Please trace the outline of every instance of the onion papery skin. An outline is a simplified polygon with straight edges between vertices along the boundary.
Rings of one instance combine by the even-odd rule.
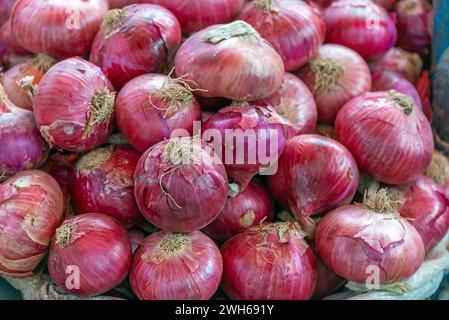
[[[397,72],[401,74],[411,82],[414,84],[416,84],[421,74],[423,62],[419,55],[415,53],[408,52],[400,48],[393,47],[383,56],[381,58],[370,63],[370,70],[385,69],[392,71]]]
[[[275,164],[279,156],[283,152],[287,139],[294,136],[297,131],[292,124],[275,112],[273,108],[268,105],[259,104],[237,103],[234,105],[221,109],[207,121],[202,126],[202,139],[213,146],[214,150],[221,159],[225,166],[229,177],[243,190],[255,175]],[[235,135],[236,139],[232,139],[231,135]],[[248,138],[244,138],[245,134]]]
[[[252,181],[245,189],[234,197],[229,197],[224,208],[218,217],[201,231],[205,233],[213,239],[222,242],[237,234],[244,229],[257,225],[262,221],[268,222],[272,221],[274,214],[274,204],[271,196],[264,187]]]
[[[56,61],[52,58],[44,55],[39,55],[32,58],[30,58],[25,61],[13,66],[4,73],[1,78],[1,81],[5,91],[12,103],[19,107],[24,109],[33,110],[33,105],[32,96],[29,96],[19,85],[17,81],[24,79],[26,77],[33,77],[31,84],[34,86],[38,86],[43,76]]]
[[[407,219],[416,229],[422,237],[426,251],[426,253],[433,249],[438,242],[442,239],[449,229],[449,201],[441,188],[429,178],[421,176],[413,182],[403,186],[400,186],[396,189],[401,193],[405,203],[400,207],[399,212],[401,216]]]
[[[128,238],[130,242],[133,254],[142,243],[144,242],[145,238],[145,234],[141,229],[137,228],[131,228],[127,230]]]
[[[100,66],[115,87],[119,89],[130,80],[140,75],[153,72],[161,72],[169,61],[171,61],[181,42],[181,28],[177,19],[171,12],[160,6],[148,4],[136,4],[109,11],[104,20],[101,28],[94,39],[90,55],[90,61]]]
[[[402,48],[409,51],[416,52],[422,55],[427,55],[430,51],[432,36],[432,23],[433,21],[432,6],[427,0],[400,0],[397,4],[395,10],[397,17],[398,41],[398,45]]]
[[[338,208],[328,213],[321,219],[316,232],[316,247],[321,257],[328,267],[341,276],[349,280],[364,283],[372,276],[374,272],[379,272],[379,284],[396,282],[406,279],[416,272],[423,262],[425,253],[422,239],[414,227],[409,224],[407,220],[397,215],[378,213],[369,209],[364,205],[346,205]]]
[[[272,194],[281,204],[288,207],[297,218],[303,216],[307,217],[321,213],[350,202],[355,195],[359,181],[359,172],[354,159],[347,149],[336,141],[329,138],[312,134],[314,135],[299,135],[287,141],[284,152],[279,159],[277,172],[268,178],[269,187]]]
[[[11,19],[13,34],[19,45],[33,53],[43,53],[60,58],[67,58],[75,56],[81,56],[89,52],[92,41],[100,26],[102,20],[108,9],[108,4],[106,0],[73,0],[69,1],[51,0],[18,0],[15,5],[11,14]]]
[[[172,138],[172,139],[160,142],[146,151],[139,160],[135,173],[135,195],[139,208],[146,219],[157,227],[166,231],[187,233],[203,228],[215,219],[224,207],[228,192],[228,182],[225,169],[219,158],[207,147],[206,143],[202,142],[195,138]],[[181,149],[177,156],[175,151]]]
[[[239,101],[252,101],[265,98],[275,93],[282,84],[284,72],[284,66],[281,56],[249,25],[242,21],[236,21],[231,24],[211,26],[192,35],[182,44],[175,57],[175,71],[178,76],[184,76],[194,82],[193,88],[202,90],[196,94],[207,97],[222,97]]]
[[[132,257],[131,247],[124,227],[115,218],[99,213],[88,213],[79,215],[64,221],[57,230],[51,244],[48,261],[48,268],[50,275],[58,287],[63,290],[81,296],[91,296],[103,293],[115,287],[127,276]],[[79,275],[79,287],[75,281],[71,282],[69,278],[70,275]],[[70,268],[76,267],[78,272]],[[69,275],[65,272],[71,270]]]
[[[147,237],[135,254],[130,272],[130,283],[135,294],[142,300],[209,300],[214,294],[219,286],[223,268],[223,261],[219,250],[212,240],[198,230],[187,234],[179,234],[160,231]]]
[[[223,259],[223,277],[221,287],[227,296],[234,300],[305,300],[311,297],[315,289],[317,278],[317,262],[312,250],[303,239],[304,235],[297,224],[289,222],[262,225],[250,228],[231,238],[222,246],[221,251]],[[281,225],[283,229],[279,230],[275,228]]]
[[[286,118],[296,129],[298,134],[312,133],[315,131],[318,116],[317,107],[313,96],[309,89],[302,80],[290,73],[285,73],[283,83],[277,92],[270,96],[260,101],[260,103],[265,103],[269,105],[281,116]]]
[[[112,9],[122,8],[129,5],[139,3],[143,3],[147,1],[148,0],[108,0],[109,4],[109,8]]]
[[[78,154],[74,153],[65,153],[57,151],[50,155],[47,161],[41,169],[51,175],[58,183],[62,190],[64,194],[69,194],[70,185],[70,181],[74,172],[75,166],[78,159]]]
[[[319,49],[318,56],[311,61],[307,66],[300,70],[297,74],[306,84],[313,93],[316,103],[318,111],[318,123],[332,124],[341,106],[348,101],[353,98],[371,90],[372,81],[370,71],[368,66],[361,56],[354,51],[341,45],[331,44],[325,44]]]
[[[402,75],[396,72],[383,69],[379,69],[372,72],[372,78],[373,82],[372,87],[372,91],[384,91],[395,90],[408,96],[412,98],[418,108],[419,107],[422,111],[422,104],[421,99],[414,85]]]
[[[238,19],[245,21],[254,27],[260,34],[265,39],[273,46],[283,59],[286,71],[291,71],[295,70],[303,66],[312,58],[316,56],[321,45],[323,44],[326,32],[326,26],[320,15],[310,6],[307,3],[299,1],[287,1],[271,0],[271,9],[266,9],[266,1],[260,3],[265,3],[265,7],[261,6],[256,0],[248,3],[240,14]]]
[[[390,49],[396,43],[397,37],[397,31],[394,22],[383,8],[370,1],[360,0],[343,0],[333,2],[324,12],[324,19],[326,23],[326,43],[334,43],[346,46],[358,52],[364,59],[371,60],[380,57]]]
[[[24,170],[0,185],[0,274],[5,276],[20,277],[27,277],[32,275],[33,271],[44,257],[55,230],[61,222],[63,210],[63,195],[56,181],[45,172],[37,170]]]
[[[50,152],[49,146],[41,136],[35,122],[32,111],[21,109],[12,104],[7,98],[2,86],[0,84],[0,177],[0,181],[22,170],[37,168],[44,164]]]
[[[114,109],[115,93],[111,84],[99,67],[78,57],[74,57],[60,62],[53,66],[44,76],[41,81],[34,100],[34,112],[37,124],[43,137],[51,145],[71,152],[84,152],[89,151],[97,147],[106,140],[113,128],[114,122]]]
[[[194,121],[200,121],[201,117],[201,109],[195,98],[191,92],[180,84],[166,76],[161,74],[149,74],[140,76],[132,80],[125,85],[118,95],[116,104],[117,114],[117,123],[120,130],[129,142],[138,150],[142,153],[155,144],[170,137],[174,130],[178,129],[182,129],[192,135],[194,126]],[[187,96],[184,100],[174,100],[168,96],[164,96],[164,89],[182,90]]]
[[[74,174],[71,180],[71,198],[76,208],[82,213],[94,212],[107,214],[115,218],[128,228],[140,221],[141,217],[134,195],[134,172],[141,154],[134,149],[122,146],[110,146],[105,148],[101,148],[94,150],[80,158],[76,166]]]
[[[390,184],[401,184],[411,181],[424,172],[431,161],[434,145],[431,126],[422,111],[414,104],[412,99],[408,98],[410,110],[406,111],[396,102],[394,96],[404,100],[406,96],[394,91],[382,91],[378,92],[367,93],[351,100],[343,106],[338,115],[335,124],[337,139],[350,150],[356,160],[360,170],[364,171],[379,181]]]
[[[241,10],[246,0],[192,0],[188,1],[180,0],[147,0],[147,2],[158,4],[165,7],[175,14],[181,24],[183,33],[188,34],[199,31],[211,25],[227,23],[232,21],[238,14]]]

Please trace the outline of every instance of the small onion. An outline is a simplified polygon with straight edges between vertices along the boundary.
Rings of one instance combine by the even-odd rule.
[[[272,45],[282,57],[287,71],[295,70],[304,65],[312,58],[317,55],[319,47],[323,44],[325,36],[326,28],[325,24],[320,15],[310,6],[306,2],[296,1],[264,0],[255,0],[246,5],[238,18],[252,25],[260,34],[265,39],[272,44]]]
[[[431,161],[434,144],[431,126],[421,110],[416,106],[411,98],[395,91],[367,93],[351,100],[343,106],[338,115],[335,124],[337,139],[350,150],[357,162],[359,168],[379,181],[391,184],[399,184],[411,181],[424,172]]]
[[[31,276],[34,270],[46,254],[47,247],[51,240],[56,229],[61,222],[63,210],[63,195],[56,181],[45,172],[37,170],[24,170],[0,185],[0,275],[19,277]]]
[[[90,48],[92,40],[99,28],[102,20],[108,9],[108,4],[106,0],[72,0],[68,1],[52,0],[18,0],[15,5],[11,14],[12,29],[16,40],[20,46],[34,53],[44,53],[54,57],[63,58],[87,54]]]
[[[147,0],[147,2],[162,5],[174,13],[181,23],[183,33],[192,33],[200,30],[215,24],[221,24],[231,22],[243,7],[245,0],[191,0],[187,1],[183,0]]]
[[[133,149],[121,146],[108,146],[110,147],[96,149],[86,154],[80,158],[77,164],[71,180],[71,198],[76,208],[82,213],[94,212],[107,214],[115,218],[128,228],[140,221],[141,217],[134,195],[134,172],[138,161],[140,157],[140,153]]]
[[[226,25],[214,25],[196,33],[186,40],[177,52],[175,59],[176,75],[184,76],[193,81],[195,89],[203,89],[196,94],[207,97],[223,97],[234,100],[247,101],[262,99],[275,93],[283,82],[284,67],[282,59],[276,51],[257,32],[253,27],[242,21],[236,21]]]
[[[317,278],[317,262],[312,250],[303,239],[304,235],[298,224],[291,222],[278,222],[249,228],[227,241],[221,249],[223,260],[223,277],[221,287],[227,296],[234,300],[303,300],[311,297],[315,289]]]
[[[146,238],[134,256],[130,272],[130,283],[135,294],[142,300],[209,300],[216,291],[220,283],[223,267],[222,257],[218,248],[212,240],[199,231],[187,234],[162,232],[153,233]]]
[[[318,56],[311,60],[309,64],[298,72],[298,76],[305,82],[314,95],[318,110],[318,121],[321,123],[327,123],[332,124],[341,106],[349,100],[361,94],[371,90],[371,74],[368,66],[361,56],[354,51],[343,46],[332,44],[326,44],[319,49]]]
[[[58,63],[47,72],[42,79],[34,100],[34,108],[35,118],[42,135],[49,144],[68,151],[81,152],[92,150],[105,141],[113,127],[115,94],[112,86],[100,69],[91,63],[75,56]]]
[[[172,139],[160,142],[149,149],[143,154],[138,163],[135,174],[135,195],[139,207],[145,218],[156,226],[164,230],[174,232],[190,232],[201,229],[210,223],[219,215],[225,204],[228,191],[227,175],[221,161],[207,148],[206,144],[195,138],[172,138]]]
[[[67,292],[82,296],[91,296],[103,293],[115,287],[127,276],[132,257],[131,247],[125,229],[115,218],[99,213],[80,214],[73,218],[65,220],[57,230],[51,244],[48,261],[48,268],[50,275],[58,287]]]
[[[284,206],[288,206],[294,215],[299,219],[303,216],[307,217],[321,213],[350,202],[356,193],[359,180],[359,172],[354,159],[347,149],[335,140],[317,135],[299,135],[287,141],[285,149],[279,160],[277,172],[268,178],[269,186],[272,193]]]
[[[177,129],[185,129],[191,136],[193,132],[194,121],[200,121],[201,117],[201,111],[200,107],[191,91],[189,84],[181,79],[173,79],[167,76],[158,74],[150,74],[140,76],[132,80],[125,85],[118,95],[116,103],[117,113],[117,123],[120,130],[128,141],[139,151],[144,152],[150,147],[159,142],[170,137],[173,131]]]
[[[381,7],[370,1],[360,0],[342,0],[334,1],[324,12],[324,19],[326,23],[326,42],[340,44],[348,47],[356,51],[365,59],[370,60],[380,57],[390,49],[395,44],[397,37],[397,31],[394,23],[385,10]]]
[[[229,197],[224,208],[218,217],[201,231],[205,233],[215,240],[220,241],[224,241],[235,235],[244,229],[257,225],[262,221],[272,221],[274,212],[274,204],[270,195],[264,187],[252,181],[244,190],[233,197]]]
[[[105,17],[101,28],[94,39],[90,55],[90,61],[100,66],[116,89],[123,87],[129,80],[146,73],[162,71],[168,61],[172,59],[181,42],[181,28],[176,18],[171,12],[160,6],[147,4],[137,4],[109,11]]]
[[[55,152],[50,155],[49,159],[41,169],[51,175],[58,183],[65,195],[69,193],[69,184],[71,179],[74,172],[75,166],[78,159],[78,154],[74,153],[69,153]]]

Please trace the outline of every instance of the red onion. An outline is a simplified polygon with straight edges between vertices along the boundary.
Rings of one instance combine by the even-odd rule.
[[[399,209],[401,216],[409,220],[410,224],[414,226],[421,236],[423,241],[427,253],[442,239],[449,229],[449,199],[443,193],[439,186],[429,178],[421,176],[413,182],[397,188],[404,202]]]
[[[161,72],[168,61],[172,59],[181,42],[181,29],[179,23],[174,15],[163,7],[147,4],[137,4],[109,11],[103,21],[102,27],[95,37],[90,54],[90,60],[101,67],[116,88],[120,88],[130,80],[140,75],[152,72]]]
[[[379,181],[391,184],[399,184],[411,181],[424,172],[431,160],[434,146],[431,126],[420,109],[416,106],[411,98],[395,91],[367,93],[353,99],[343,106],[337,117],[335,124],[337,139],[350,150],[357,162],[359,168]]]
[[[71,180],[71,194],[73,203],[78,210],[83,213],[95,212],[107,214],[115,218],[128,228],[139,222],[141,216],[134,197],[134,172],[138,161],[140,157],[140,153],[133,149],[122,146],[111,146],[104,148],[100,148],[90,152],[81,157],[76,166],[76,169]]]
[[[11,20],[13,33],[15,38],[20,46],[34,53],[45,53],[51,56],[62,58],[67,58],[88,53],[92,40],[99,28],[102,20],[108,9],[108,4],[106,0],[73,0],[69,1],[51,0],[18,0],[11,14]]]
[[[308,65],[299,71],[298,75],[307,85],[314,95],[318,110],[318,121],[321,123],[327,123],[332,124],[341,106],[349,100],[363,93],[371,90],[371,74],[368,66],[361,56],[351,49],[338,45],[330,44],[326,44],[319,49],[318,56],[310,61]]]
[[[131,228],[127,230],[128,238],[130,242],[133,254],[135,252],[140,245],[144,242],[145,238],[145,233],[141,230],[137,228]]]
[[[24,55],[28,53],[30,53],[29,52],[19,45],[12,32],[11,19],[11,18],[5,22],[0,28],[0,42],[4,48],[4,55],[11,52],[20,55]],[[2,60],[5,60],[4,56]]]
[[[1,79],[5,92],[11,101],[17,106],[24,109],[33,110],[33,95],[43,76],[56,61],[52,58],[43,54],[39,54],[33,58],[30,58],[25,61],[14,66],[3,74]]]
[[[265,224],[247,229],[226,242],[221,249],[223,260],[223,277],[221,287],[228,297],[234,300],[302,300],[311,298],[315,288],[317,279],[317,263],[312,250],[303,239],[304,235],[298,224],[290,222],[280,222],[269,224]]]
[[[143,3],[147,1],[148,0],[108,0],[110,9],[122,8],[128,5],[134,4],[137,3]]]
[[[142,300],[209,300],[216,291],[220,283],[223,267],[222,257],[219,250],[213,241],[202,233],[198,231],[187,234],[162,232],[152,233],[135,253],[130,272],[130,283],[135,294]]]
[[[199,95],[209,97],[223,97],[234,100],[247,101],[262,99],[275,93],[282,84],[284,71],[282,59],[276,51],[248,24],[240,20],[226,25],[214,25],[196,33],[186,40],[180,48],[175,58],[176,74],[180,76],[185,76],[194,82],[194,88],[203,90],[196,93]]]
[[[50,145],[73,152],[82,152],[91,150],[97,147],[107,138],[113,127],[115,94],[112,86],[100,69],[91,63],[80,58],[76,57],[59,62],[49,70],[41,80],[38,91],[35,96],[34,103],[35,118],[42,135]]]
[[[295,70],[304,65],[312,58],[317,55],[319,47],[323,44],[326,31],[326,26],[320,15],[310,6],[306,2],[296,1],[264,0],[256,0],[247,4],[237,19],[245,21],[254,27],[260,34],[265,39],[272,44],[272,45],[282,57],[287,71]]]
[[[57,230],[51,244],[48,261],[48,269],[52,278],[59,288],[67,292],[82,296],[89,296],[101,294],[115,287],[127,276],[132,257],[131,249],[126,230],[115,218],[99,213],[80,214],[73,218],[65,220]]]
[[[396,72],[385,69],[379,69],[372,72],[372,81],[373,79],[372,91],[384,91],[395,90],[400,93],[404,94],[412,98],[416,106],[422,110],[422,103],[419,95],[413,84],[403,76]]]
[[[58,183],[64,193],[65,194],[69,193],[69,184],[73,174],[76,163],[78,159],[78,154],[74,153],[68,153],[56,152],[50,155],[48,160],[45,164],[41,169],[51,175]]]
[[[207,142],[211,143],[216,153],[222,160],[225,165],[229,177],[243,190],[255,175],[260,172],[276,163],[277,159],[284,149],[285,143],[287,139],[295,135],[297,131],[293,126],[282,117],[277,114],[270,106],[255,104],[251,105],[247,103],[237,103],[234,105],[220,110],[202,126],[203,134],[202,139]]]
[[[414,84],[417,82],[420,76],[423,65],[423,61],[418,54],[405,51],[399,48],[393,47],[395,48],[390,49],[386,54],[379,59],[370,63],[371,70],[381,69],[385,69],[397,72],[401,74],[411,82]]]
[[[416,272],[423,262],[425,253],[423,242],[418,232],[408,221],[397,214],[398,203],[388,199],[387,192],[383,189],[365,199],[365,204],[343,206],[328,213],[323,217],[318,225],[316,235],[316,245],[322,259],[333,271],[349,280],[369,284],[371,279],[379,284],[397,282],[407,278]]]
[[[340,44],[348,47],[356,51],[364,58],[369,60],[377,58],[384,54],[395,44],[397,37],[397,32],[394,23],[385,10],[381,7],[370,1],[360,0],[340,0],[332,3],[324,12],[324,19],[326,23],[326,42]]]
[[[25,170],[12,177],[0,185],[0,274],[9,276],[20,277],[32,276],[34,270],[46,254],[47,247],[57,227],[61,222],[63,210],[63,195],[55,180],[45,172],[36,170]]]
[[[0,4],[0,25],[1,25],[7,21],[9,17],[13,6],[16,1],[17,0],[2,0]]]
[[[299,135],[287,141],[285,149],[279,160],[277,172],[268,178],[269,186],[272,193],[284,206],[288,206],[294,215],[299,219],[303,216],[307,217],[321,213],[350,202],[356,193],[359,180],[359,172],[354,159],[347,149],[336,141],[319,135]]]
[[[231,22],[237,15],[243,7],[245,0],[191,0],[187,2],[184,0],[147,0],[147,2],[162,5],[174,13],[181,23],[183,33],[192,33],[200,30],[215,24],[221,24]]]
[[[235,235],[246,228],[257,225],[262,221],[272,221],[274,212],[274,204],[270,195],[265,188],[258,184],[253,182],[248,185],[246,189],[233,197],[229,197],[224,208],[218,217],[211,223],[202,230],[214,240],[220,241],[224,241]]]
[[[21,170],[36,168],[40,167],[47,159],[49,152],[49,146],[42,138],[36,125],[32,112],[30,111],[18,108],[11,103],[6,96],[2,86],[0,84],[0,139],[1,143],[0,160],[0,182],[4,178],[12,175]]]
[[[185,129],[190,135],[193,133],[194,121],[200,121],[201,117],[201,109],[190,89],[190,85],[181,79],[173,79],[165,75],[153,74],[149,74],[140,76],[128,82],[118,95],[116,104],[117,108],[117,123],[120,130],[128,141],[137,149],[142,152],[146,151],[150,147],[159,142],[170,137],[173,131],[177,129]]]
[[[293,74],[285,73],[283,83],[277,92],[259,102],[266,103],[272,106],[275,111],[281,116],[285,118],[297,129],[297,134],[311,133],[315,131],[317,119],[317,107],[313,95],[305,84]]]
[[[429,54],[431,42],[433,16],[432,11],[432,5],[426,0],[399,0],[396,6],[398,37],[398,45],[406,50],[419,53],[424,55]]]
[[[160,142],[149,149],[143,154],[138,163],[135,174],[135,194],[138,205],[145,218],[156,226],[164,230],[175,232],[190,232],[201,229],[210,223],[219,215],[225,204],[228,191],[227,177],[224,167],[219,160],[204,143],[195,138],[172,138],[172,139]]]

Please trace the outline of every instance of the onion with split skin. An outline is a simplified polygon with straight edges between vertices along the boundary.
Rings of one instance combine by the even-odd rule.
[[[35,96],[34,103],[34,112],[37,124],[43,137],[52,146],[69,151],[78,152],[84,152],[94,149],[106,140],[112,130],[114,122],[114,115],[115,93],[111,84],[99,67],[78,57],[74,57],[62,61],[53,66],[44,76],[40,83],[39,89]]]
[[[177,53],[175,59],[176,75],[185,76],[194,83],[193,89],[203,89],[196,94],[207,97],[221,97],[241,101],[252,101],[267,97],[275,93],[282,84],[284,72],[284,65],[282,59],[266,40],[261,37],[255,29],[245,22],[239,20],[225,25],[217,25],[211,26],[194,34],[183,43]]]
[[[222,257],[218,248],[212,240],[199,231],[186,234],[161,231],[152,234],[146,238],[135,254],[130,272],[130,283],[135,294],[142,300],[208,300],[214,295],[220,283],[223,267]]]
[[[118,94],[116,105],[117,111],[117,123],[120,130],[128,141],[140,152],[144,152],[153,145],[161,141],[170,137],[174,130],[181,129],[192,135],[195,121],[200,121],[201,117],[201,109],[193,94],[194,90],[191,87],[188,81],[184,81],[182,78],[174,79],[169,76],[158,74],[149,74],[140,76],[128,82]]]
[[[135,173],[135,195],[139,208],[146,219],[156,226],[164,230],[174,232],[190,232],[201,229],[210,223],[219,215],[225,204],[228,192],[228,183],[226,171],[221,161],[205,143],[195,138],[173,138],[161,142],[148,149],[139,160]]]
[[[238,17],[238,19],[245,21],[254,27],[260,34],[265,39],[271,44],[282,57],[287,71],[295,70],[306,64],[309,60],[317,55],[319,47],[323,44],[326,31],[326,26],[320,15],[310,6],[306,3],[301,1],[257,0],[254,0],[246,5]]]

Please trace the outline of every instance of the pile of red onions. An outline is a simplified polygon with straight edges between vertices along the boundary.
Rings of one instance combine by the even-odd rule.
[[[134,172],[138,161],[140,157],[140,153],[133,149],[125,146],[110,146],[105,148],[101,148],[94,150],[80,158],[76,166],[75,171],[71,180],[71,198],[76,208],[82,213],[94,212],[107,214],[119,220],[126,227],[131,227],[139,221],[141,216],[134,197]]]
[[[246,228],[257,225],[262,221],[268,222],[272,221],[274,212],[274,204],[270,195],[264,187],[257,183],[251,182],[244,190],[233,197],[229,197],[224,208],[220,214],[215,220],[205,227],[202,231],[215,240],[220,241],[224,241],[237,234]]]
[[[115,287],[127,276],[132,257],[131,247],[125,229],[115,218],[99,213],[88,213],[79,215],[64,221],[57,230],[51,244],[48,260],[48,269],[52,278],[59,288],[67,292],[82,296],[91,296],[103,293]]]
[[[310,61],[309,64],[298,72],[298,76],[302,79],[313,93],[318,109],[318,122],[332,124],[341,106],[349,100],[371,90],[371,74],[368,66],[361,56],[354,51],[346,47],[333,44],[326,44],[319,49],[318,56]]]
[[[305,2],[299,1],[261,0],[255,0],[246,5],[238,18],[252,25],[260,34],[265,39],[271,44],[282,57],[287,71],[293,71],[305,65],[309,60],[317,55],[319,48],[324,42],[326,27],[324,22],[319,14]]]
[[[199,231],[186,234],[161,231],[153,234],[146,238],[134,255],[129,278],[134,293],[142,300],[209,300],[215,293],[220,283],[223,267],[222,257],[218,248],[212,240]]]
[[[176,75],[185,76],[193,82],[193,89],[202,89],[196,94],[208,97],[221,97],[241,101],[250,101],[265,98],[275,93],[282,84],[284,72],[284,66],[281,56],[272,48],[268,42],[261,37],[255,29],[245,22],[239,20],[226,25],[215,25],[202,30],[194,34],[183,43],[177,53],[175,59]]]
[[[147,0],[147,2],[161,5],[165,7],[175,14],[182,26],[183,33],[189,34],[200,30],[212,25],[227,23],[233,20],[243,7],[245,0],[191,0],[187,1],[183,0]]]
[[[165,8],[156,5],[144,4],[136,4],[119,9],[115,9],[108,12],[103,21],[102,27],[95,37],[90,54],[90,61],[100,66],[114,86],[118,89],[137,76],[152,72],[161,72],[166,65],[173,57],[181,42],[181,28],[175,16]]]
[[[238,102],[229,107],[221,109],[213,116],[202,125],[202,139],[212,145],[215,152],[222,160],[225,165],[228,174],[232,181],[244,189],[255,175],[268,168],[272,167],[276,162],[279,156],[283,151],[287,139],[295,135],[297,130],[291,123],[277,113],[269,106],[265,106],[258,104],[251,104]]]
[[[300,300],[309,299],[314,292],[317,280],[317,262],[312,250],[303,239],[305,235],[297,223],[289,222],[280,222],[276,223],[265,224],[247,229],[226,242],[221,249],[223,260],[223,277],[221,287],[227,296],[234,300]]]
[[[135,196],[139,207],[145,218],[156,226],[164,230],[174,232],[190,232],[201,229],[210,223],[219,215],[225,204],[228,192],[228,183],[225,169],[219,158],[209,149],[205,143],[196,138],[172,138],[172,139],[160,142],[149,149],[143,154],[138,163],[135,174]]]
[[[65,58],[84,55],[88,53],[91,47],[92,40],[99,29],[102,20],[108,9],[108,4],[107,0],[73,0],[69,1],[51,0],[18,0],[15,5],[11,14],[11,20],[13,35],[18,44],[24,48],[34,53],[43,53],[60,58]]]
[[[342,0],[334,1],[324,12],[324,19],[326,23],[326,42],[340,44],[348,47],[356,51],[365,59],[370,60],[380,57],[385,53],[396,43],[397,35],[395,24],[386,11],[381,7],[370,1],[360,0]]]
[[[419,53],[419,54],[424,55],[428,54],[430,50],[432,30],[433,25],[432,22],[433,17],[432,10],[432,5],[426,0],[399,0],[395,9],[397,17],[398,41],[398,45],[406,50]]]
[[[63,207],[63,195],[56,181],[45,172],[36,170],[25,170],[12,177],[0,185],[0,274],[17,277],[27,277],[32,275],[34,270],[46,254],[47,247],[62,219]]]
[[[146,74],[138,77],[128,82],[119,93],[116,103],[117,123],[120,130],[129,142],[139,151],[144,152],[150,147],[159,142],[170,137],[174,130],[185,130],[188,135],[193,135],[194,121],[200,121],[201,117],[201,109],[192,92],[189,84],[181,79],[173,79],[168,76],[160,74]]]
[[[74,57],[58,63],[51,68],[44,76],[41,81],[34,100],[34,111],[36,121],[42,135],[49,144],[65,150],[76,152],[83,152],[91,150],[97,147],[106,140],[112,130],[114,122],[114,112],[115,94],[112,86],[99,67],[78,57]]]
[[[346,279],[362,283],[369,283],[380,284],[396,282],[406,279],[417,271],[423,262],[425,253],[423,242],[418,232],[405,218],[400,217],[397,212],[398,201],[389,200],[386,190],[383,189],[365,199],[364,204],[349,205],[340,207],[328,213],[323,217],[318,225],[316,233],[316,246],[321,257],[328,267]]]
[[[12,175],[21,170],[36,168],[40,167],[47,159],[49,152],[49,147],[40,134],[31,111],[18,108],[10,102],[4,91],[0,84],[0,140],[1,144],[0,161],[0,182],[4,178]]]
[[[324,212],[344,204],[348,204],[353,198],[356,192],[359,181],[359,172],[354,159],[347,149],[336,141],[329,138],[317,135],[299,135],[287,141],[285,149],[278,162],[278,170],[274,175],[270,176],[268,181],[271,192],[278,199],[281,204],[290,208],[295,217],[299,219]]]
[[[351,100],[343,106],[338,115],[335,124],[337,139],[350,150],[357,162],[359,168],[379,181],[391,184],[399,184],[409,182],[425,171],[431,160],[434,147],[432,129],[424,114],[415,104],[411,98],[396,91],[367,93]]]

